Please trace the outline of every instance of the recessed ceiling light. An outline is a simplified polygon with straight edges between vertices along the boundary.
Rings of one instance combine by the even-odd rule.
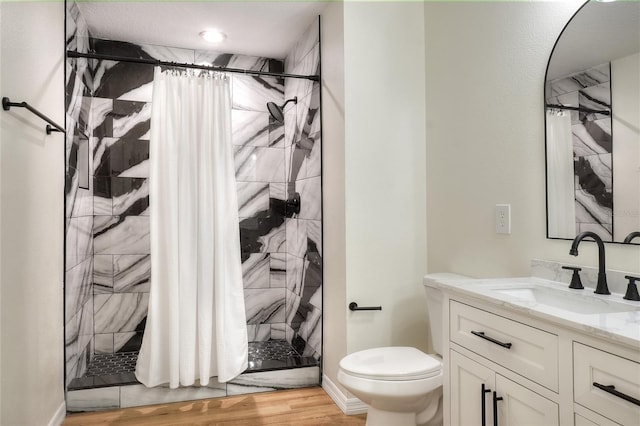
[[[226,36],[226,35],[219,31],[214,29],[210,29],[200,32],[199,35],[206,41],[212,43],[219,43],[225,40]]]

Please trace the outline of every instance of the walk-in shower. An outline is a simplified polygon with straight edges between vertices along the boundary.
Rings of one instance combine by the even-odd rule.
[[[322,347],[322,250],[320,92],[319,87],[319,24],[315,21],[284,60],[154,46],[91,37],[91,27],[85,23],[81,10],[92,5],[67,2],[67,129],[67,154],[85,137],[90,141],[89,188],[79,187],[76,155],[67,155],[66,215],[65,303],[66,379],[69,410],[111,408],[122,405],[144,405],[156,400],[192,399],[319,384]],[[153,77],[153,65],[189,67],[192,60],[198,69],[247,69],[247,73],[231,73],[233,96],[231,121],[239,215],[239,230],[248,341],[248,370],[228,383],[214,383],[205,388],[147,388],[138,383],[133,372],[146,325],[151,277],[149,186],[149,149]],[[133,394],[147,396],[133,402]],[[264,108],[270,102],[277,108]],[[98,395],[96,387],[104,388]]]

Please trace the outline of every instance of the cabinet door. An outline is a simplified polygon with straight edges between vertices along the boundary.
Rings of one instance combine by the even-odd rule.
[[[451,425],[456,426],[474,426],[493,425],[492,393],[495,389],[495,373],[489,369],[452,350],[450,356],[451,367],[450,371],[451,411]],[[483,411],[485,416],[483,421]]]
[[[559,416],[557,404],[502,376],[496,374],[496,387],[497,397],[503,399],[496,401],[497,409],[497,425],[503,426],[554,426],[559,425]]]

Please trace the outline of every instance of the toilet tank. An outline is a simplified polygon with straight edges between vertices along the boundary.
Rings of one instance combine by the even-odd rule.
[[[443,317],[443,292],[438,288],[429,286],[425,283],[425,289],[427,301],[427,305],[429,320],[433,349],[435,353],[442,356],[443,330],[443,326],[444,322]]]
[[[442,290],[431,280],[446,279],[464,280],[470,278],[461,275],[446,273],[431,274],[424,277],[423,282],[427,300],[427,305],[433,349],[435,353],[442,356],[443,334],[443,329],[445,322],[443,316],[443,300],[444,296]]]

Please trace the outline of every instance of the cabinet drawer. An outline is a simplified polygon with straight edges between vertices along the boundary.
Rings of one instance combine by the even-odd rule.
[[[450,340],[551,390],[558,392],[558,336],[452,300],[450,304]]]
[[[579,343],[574,342],[573,346],[574,384],[574,398],[575,402],[603,416],[623,425],[640,425],[640,391],[640,363],[635,362]],[[615,387],[609,392],[598,387],[598,385]],[[630,397],[631,401],[625,399],[623,395]],[[612,392],[619,392],[618,396]]]
[[[619,424],[612,421],[601,416],[597,416],[597,415],[593,413],[589,414],[589,418],[581,415],[577,413],[574,413],[574,426],[620,426]]]
[[[577,426],[599,426],[598,424],[587,419],[577,414],[574,414],[574,425]]]

